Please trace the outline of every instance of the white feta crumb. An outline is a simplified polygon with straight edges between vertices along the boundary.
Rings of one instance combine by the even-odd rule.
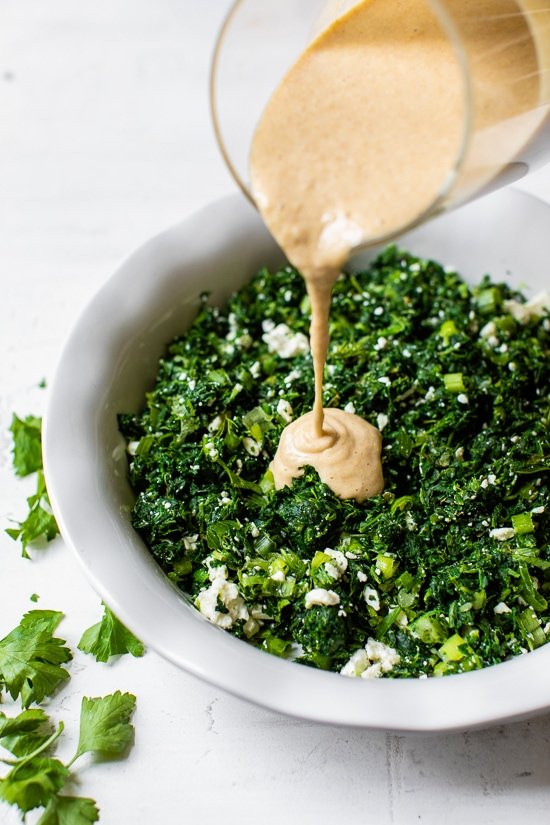
[[[379,306],[375,308],[373,313],[375,316],[379,316],[383,314],[384,312],[384,308],[381,306]]]
[[[305,605],[306,609],[310,609],[313,605],[332,606],[340,604],[340,597],[334,591],[321,588],[315,588],[305,594]]]
[[[461,393],[457,395],[457,401],[462,404],[466,405],[469,404],[469,400],[467,395],[463,393]]]
[[[427,391],[424,397],[425,402],[426,401],[430,401],[434,399],[435,395],[435,388],[434,386],[430,386]]]
[[[290,423],[293,419],[293,411],[292,407],[288,401],[282,398],[278,400],[277,409],[277,413],[286,423]]]
[[[259,361],[256,361],[250,366],[249,371],[250,373],[253,378],[259,378],[261,374],[261,365]]]
[[[347,413],[355,414],[355,405],[350,401],[345,405],[343,409]]]
[[[325,568],[327,572],[333,579],[337,580],[343,576],[347,569],[348,565],[348,561],[343,553],[339,551],[327,548],[323,551],[332,558],[334,562],[325,562]]]
[[[380,601],[379,595],[376,589],[366,586],[363,591],[363,594],[366,604],[371,607],[377,612],[379,611],[381,606]]]
[[[390,386],[391,384],[391,380],[389,377],[385,376],[378,378],[378,382],[383,384],[387,386]]]
[[[408,510],[405,514],[405,524],[407,528],[410,532],[414,532],[417,528],[417,524],[412,514]]]
[[[547,310],[550,310],[550,293],[546,290],[540,292],[524,304],[513,299],[503,300],[503,308],[519,322],[524,323],[533,318],[541,317]]]
[[[139,444],[139,440],[135,440],[137,441],[132,441],[128,442],[126,449],[128,454],[131,456],[135,455]]]
[[[346,551],[345,554],[346,558],[353,560],[358,558],[358,555],[356,554],[351,551]]]
[[[307,337],[301,332],[293,333],[291,329],[285,324],[281,324],[271,327],[262,335],[262,340],[267,344],[269,352],[274,352],[282,358],[286,359],[305,354],[309,351],[309,342]],[[262,326],[264,327],[265,321]]]
[[[196,381],[193,379],[191,379],[188,384],[188,388],[191,392],[192,391],[196,388]]]
[[[361,583],[365,583],[367,580],[367,575],[362,571],[357,571],[357,577],[358,579]]]
[[[494,321],[490,321],[483,326],[480,331],[479,336],[486,339],[497,334],[497,329],[496,325]]]
[[[215,461],[218,457],[219,453],[213,442],[207,441],[204,444],[204,449],[206,454],[211,460]]]
[[[261,446],[256,440],[251,437],[247,436],[243,438],[243,444],[248,454],[254,457],[258,456],[261,451]]]
[[[532,509],[531,512],[534,514],[541,514],[545,512],[545,506],[543,505],[537,507]]]
[[[210,433],[215,433],[221,426],[224,420],[218,415],[209,423],[207,428]]]
[[[241,620],[246,622],[250,617],[244,601],[240,595],[236,583],[227,580],[228,573],[225,565],[214,567],[206,560],[209,571],[209,576],[211,583],[209,587],[200,591],[194,603],[203,615],[212,623],[224,629],[230,629],[236,621]],[[218,599],[223,605],[228,612],[218,611]]]
[[[353,654],[348,662],[340,671],[341,675],[350,677],[373,678],[379,678],[385,673],[389,672],[400,660],[399,654],[392,648],[379,641],[369,638],[364,648],[357,651]]]
[[[270,577],[273,581],[280,582],[284,582],[286,578],[286,576],[283,570],[280,569],[273,572]]]
[[[286,384],[290,384],[301,377],[301,371],[296,369],[289,371],[284,380],[285,385]]]
[[[182,539],[184,546],[185,550],[192,551],[196,550],[199,536],[196,534],[192,534],[194,535],[184,536]]]
[[[493,612],[498,615],[503,614],[510,613],[511,609],[506,603],[501,601],[494,607]]]
[[[377,427],[380,432],[384,431],[383,430],[387,425],[389,421],[389,419],[387,415],[383,413],[379,413],[377,416]]]
[[[508,527],[501,528],[497,528],[491,529],[489,535],[493,538],[499,541],[505,541],[510,539],[514,537],[515,533],[514,528]]]
[[[373,347],[375,351],[379,351],[383,349],[387,346],[388,340],[384,337],[382,336],[378,338],[376,343]]]
[[[260,532],[256,524],[252,522],[250,529],[250,533],[253,538],[257,538],[260,534]]]
[[[464,447],[461,446],[455,450],[455,459],[460,461],[464,459]]]

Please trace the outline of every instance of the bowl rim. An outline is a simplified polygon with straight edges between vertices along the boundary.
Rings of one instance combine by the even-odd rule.
[[[550,706],[546,678],[550,664],[550,645],[482,670],[435,679],[350,679],[283,660],[246,644],[207,622],[166,578],[129,525],[128,505],[112,499],[112,491],[99,483],[109,461],[101,458],[101,434],[97,427],[106,398],[102,382],[112,369],[108,362],[119,351],[121,318],[131,327],[133,309],[124,309],[128,290],[146,284],[146,267],[161,256],[164,266],[176,262],[189,272],[199,259],[213,270],[227,258],[227,247],[237,238],[232,251],[238,250],[244,238],[257,246],[258,253],[275,254],[276,248],[256,213],[238,193],[213,203],[146,242],[131,255],[102,286],[78,318],[64,346],[52,382],[44,421],[43,444],[45,474],[52,506],[62,534],[92,587],[114,612],[147,646],[184,670],[236,696],[285,715],[320,723],[398,731],[439,732],[486,726],[538,714]],[[536,200],[532,195],[507,191],[506,198]],[[163,272],[159,269],[155,289],[162,287]],[[550,206],[539,200],[540,206],[550,211]]]

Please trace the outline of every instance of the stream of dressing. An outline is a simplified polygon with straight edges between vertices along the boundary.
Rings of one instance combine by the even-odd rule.
[[[395,233],[427,211],[438,199],[461,150],[465,117],[464,81],[452,47],[425,0],[368,0],[359,3],[319,35],[295,63],[270,99],[255,133],[250,158],[252,192],[266,223],[291,262],[302,272],[311,304],[310,342],[314,368],[315,398],[313,410],[285,427],[271,467],[277,489],[290,483],[310,464],[338,496],[362,501],[383,491],[380,431],[356,415],[322,405],[323,373],[329,346],[329,316],[332,288],[353,249],[371,239]],[[536,91],[537,62],[533,47],[525,49],[525,24],[514,0],[475,0],[477,8],[486,6],[489,14],[510,15],[513,10],[518,31],[518,53],[507,54],[504,64],[490,33],[478,36],[479,57],[488,65],[483,77],[481,111],[489,123],[506,115],[512,116],[531,105]],[[523,60],[532,88],[506,80],[510,62]],[[502,89],[507,88],[508,99],[502,103]]]

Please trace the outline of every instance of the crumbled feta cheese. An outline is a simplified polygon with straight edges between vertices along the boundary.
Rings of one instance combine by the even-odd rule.
[[[280,582],[284,582],[286,578],[286,576],[283,570],[280,569],[273,572],[270,577],[273,581]]]
[[[457,401],[462,404],[466,405],[469,404],[469,400],[467,395],[463,393],[461,393],[457,395]]]
[[[381,316],[384,312],[384,308],[381,306],[379,306],[375,308],[373,314],[376,316]]]
[[[305,605],[306,609],[310,609],[313,605],[334,606],[340,604],[340,597],[334,591],[321,588],[315,588],[305,594]]]
[[[256,524],[252,522],[250,529],[250,533],[253,538],[257,538],[260,534],[260,532]]]
[[[215,461],[219,457],[219,453],[213,442],[207,441],[204,444],[204,450],[206,454],[211,460]]]
[[[259,378],[261,374],[261,365],[259,361],[256,361],[250,366],[249,371],[250,373],[253,378]]]
[[[248,454],[254,457],[258,456],[261,451],[261,446],[256,440],[251,437],[247,436],[243,438],[243,443],[244,447]]]
[[[300,370],[294,369],[289,372],[286,376],[284,380],[285,385],[286,384],[290,384],[294,381],[300,378],[302,374]]]
[[[182,537],[182,540],[186,551],[192,551],[196,550],[199,537],[197,533],[192,535]]]
[[[290,423],[293,419],[293,411],[292,407],[289,402],[282,398],[278,401],[277,409],[277,413],[286,423]]]
[[[134,456],[136,453],[139,444],[139,440],[135,440],[137,441],[129,441],[126,448],[127,452],[130,456]]]
[[[499,541],[505,541],[510,539],[514,537],[515,533],[514,528],[505,527],[503,528],[495,528],[490,531],[489,535]]]
[[[511,609],[506,603],[501,601],[494,608],[494,613],[498,615],[503,614],[510,613]]]
[[[343,407],[344,411],[348,413],[355,414],[355,405],[350,401]]]
[[[391,380],[389,377],[385,376],[378,378],[378,382],[383,384],[387,386],[390,386],[391,384]]]
[[[209,423],[207,428],[210,433],[214,433],[222,426],[223,420],[221,416],[218,415]]]
[[[365,583],[367,580],[367,575],[362,571],[357,571],[357,577],[358,579],[361,583]]]
[[[386,347],[388,342],[386,338],[382,336],[378,338],[376,343],[373,348],[376,351],[382,350]]]
[[[550,310],[550,293],[546,290],[539,293],[525,303],[521,303],[514,299],[504,300],[503,305],[504,310],[513,316],[519,323],[524,323],[533,318],[541,317],[547,310]]]
[[[479,333],[479,336],[486,339],[490,338],[492,336],[496,335],[497,331],[496,325],[494,321],[490,321],[483,326]]]
[[[327,548],[323,551],[333,559],[333,563],[325,562],[325,568],[327,572],[332,578],[336,580],[342,577],[346,571],[348,566],[348,561],[343,553],[339,551]]]
[[[532,509],[531,512],[534,514],[541,514],[545,512],[545,506],[543,505]]]
[[[379,431],[382,432],[383,430],[387,425],[389,421],[388,417],[387,415],[383,413],[379,413],[377,416],[377,426]]]
[[[369,638],[364,648],[357,651],[353,654],[348,662],[340,671],[341,675],[350,677],[373,678],[379,678],[385,673],[389,672],[400,660],[399,654],[392,648],[379,641]]]
[[[230,629],[236,621],[242,620],[246,622],[250,617],[244,601],[240,595],[236,584],[227,580],[228,573],[227,568],[224,564],[215,568],[206,559],[209,571],[209,576],[211,583],[209,587],[200,591],[194,603],[203,615],[212,623],[224,629]],[[223,605],[228,612],[218,611],[218,599]]]
[[[426,401],[430,401],[434,399],[435,395],[435,388],[432,386],[430,386],[427,391],[424,397],[425,402]]]
[[[376,589],[366,586],[363,591],[363,595],[366,602],[368,606],[372,607],[375,611],[379,611],[381,606],[380,601],[379,595]]]
[[[412,514],[408,510],[405,514],[405,522],[406,526],[409,531],[414,532],[417,528],[417,524]]]
[[[279,324],[276,326],[270,327],[266,330],[265,320],[262,325],[265,331],[262,336],[262,340],[267,343],[269,352],[274,352],[282,358],[286,359],[305,354],[309,351],[309,342],[306,336],[302,332],[293,333],[291,329],[285,324]]]

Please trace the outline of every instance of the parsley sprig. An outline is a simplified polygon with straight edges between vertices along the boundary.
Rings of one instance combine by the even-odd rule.
[[[32,610],[25,614],[18,626],[0,641],[0,688],[6,689],[13,699],[20,697],[22,705],[26,709],[32,702],[39,703],[46,697],[52,695],[58,686],[69,678],[69,672],[61,666],[72,659],[72,653],[65,645],[65,641],[52,635],[63,617],[62,612],[47,610]]]
[[[21,542],[23,556],[29,558],[27,549],[30,544],[43,539],[49,542],[58,535],[59,530],[55,517],[52,513],[43,472],[43,467],[41,433],[42,421],[40,417],[29,415],[22,419],[14,414],[10,428],[13,439],[13,467],[16,475],[22,478],[36,472],[36,492],[27,498],[28,514],[24,520],[16,523],[16,527],[6,529],[6,533],[13,539]]]
[[[11,768],[0,781],[0,798],[10,804],[15,805],[24,813],[39,807],[45,808],[36,825],[85,825],[99,820],[99,809],[93,799],[60,794],[72,777],[71,766],[86,752],[105,758],[114,759],[125,757],[133,741],[134,729],[130,721],[135,709],[136,698],[132,694],[118,692],[102,697],[82,699],[79,741],[75,755],[66,764],[51,755],[55,744],[64,731],[63,721],[52,734],[47,735],[52,726],[51,721],[42,709],[27,709],[11,719],[0,712],[0,745],[12,754],[14,758],[5,757],[0,760]]]

